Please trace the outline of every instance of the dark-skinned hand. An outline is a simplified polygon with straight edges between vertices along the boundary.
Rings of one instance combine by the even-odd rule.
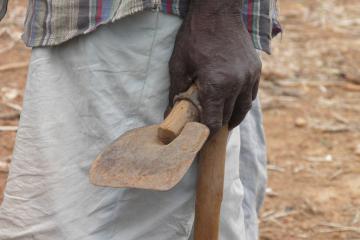
[[[261,71],[261,62],[246,28],[242,20],[241,8],[242,4],[241,0],[195,0],[191,2],[189,11],[177,35],[174,49],[169,64],[170,75],[171,79],[168,109],[172,107],[174,97],[180,93],[185,91],[195,82],[199,90],[199,101],[201,106],[200,121],[209,127],[212,134],[226,124],[233,128],[240,124],[252,106],[252,101],[256,98]]]

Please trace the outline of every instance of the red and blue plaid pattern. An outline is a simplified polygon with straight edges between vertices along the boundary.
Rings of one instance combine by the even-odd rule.
[[[158,9],[165,13],[177,15],[184,17],[187,11],[189,0],[70,0],[29,0],[27,17],[25,23],[25,30],[23,38],[27,46],[32,47],[57,45],[66,41],[76,36],[90,32],[94,30],[100,25],[109,23],[140,11],[152,9]],[[255,48],[270,53],[270,41],[273,36],[281,30],[276,19],[276,0],[243,0],[243,17],[253,41]],[[0,4],[0,11],[5,12],[7,0],[3,0]]]

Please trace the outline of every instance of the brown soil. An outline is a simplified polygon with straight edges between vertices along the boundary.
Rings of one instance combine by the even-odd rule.
[[[268,144],[269,174],[268,195],[260,218],[261,240],[298,239],[315,239],[319,240],[338,239],[360,239],[360,86],[360,2],[352,0],[279,0],[281,21],[284,29],[283,35],[274,41],[272,56],[264,56],[264,66],[261,93],[264,112],[264,121]],[[12,63],[17,64],[29,61],[30,52],[19,39],[26,5],[20,0],[12,0],[9,14],[0,25],[0,67]],[[7,114],[17,112],[5,104],[12,103],[21,105],[26,78],[27,69],[23,64],[8,70],[0,70],[0,118]],[[15,138],[15,131],[0,132],[0,164],[11,155]],[[17,126],[18,118],[8,120],[0,119],[1,126]],[[0,193],[4,185],[6,174],[0,169]]]

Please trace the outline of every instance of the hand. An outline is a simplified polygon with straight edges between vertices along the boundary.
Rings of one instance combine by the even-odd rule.
[[[242,121],[249,110],[257,94],[261,70],[261,62],[242,20],[240,0],[194,0],[188,13],[177,35],[174,50],[169,63],[169,67],[171,80],[169,98],[169,107],[172,107],[174,97],[178,94],[187,90],[194,81],[197,85],[199,90],[199,99],[202,110],[200,114],[201,122],[208,126],[212,134],[226,124],[231,128],[236,127]]]

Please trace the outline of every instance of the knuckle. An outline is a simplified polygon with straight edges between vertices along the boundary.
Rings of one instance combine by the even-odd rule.
[[[209,106],[204,106],[201,116],[202,123],[209,127],[210,130],[212,131],[218,129],[222,127],[223,119],[223,117],[220,110],[217,108],[213,108],[209,109]]]
[[[252,107],[252,101],[248,102],[250,103],[245,103],[242,107],[240,111],[242,114],[246,114]]]
[[[260,76],[262,69],[262,63],[259,57],[257,55],[252,62],[251,60],[251,62],[248,67],[246,73],[247,77],[251,79],[257,80]]]
[[[222,123],[218,122],[212,122],[207,124],[206,124],[213,133],[217,131],[222,127]]]
[[[216,91],[216,87],[212,84],[206,83],[207,84],[202,84],[198,94],[199,100],[203,107],[208,106],[212,106],[217,103],[216,102],[220,96],[220,94]]]
[[[257,81],[260,77],[262,69],[262,63],[259,58],[255,61],[255,62],[251,70],[251,76]]]

